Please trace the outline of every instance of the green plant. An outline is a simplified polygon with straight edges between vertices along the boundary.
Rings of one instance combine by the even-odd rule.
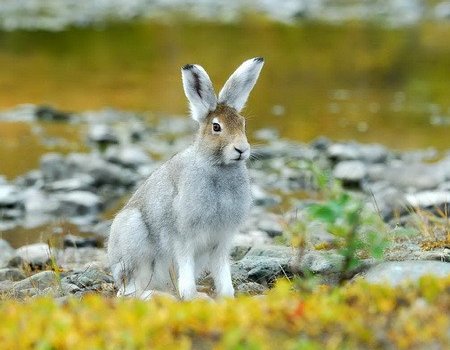
[[[362,198],[344,191],[340,183],[332,178],[329,173],[320,169],[312,163],[305,163],[304,169],[312,173],[317,188],[321,193],[322,201],[309,205],[303,218],[292,225],[288,233],[292,241],[300,250],[304,250],[308,235],[308,223],[315,221],[321,222],[327,231],[335,237],[336,241],[335,247],[343,259],[341,267],[341,281],[345,280],[357,268],[362,264],[363,258],[369,257],[377,259],[381,259],[388,244],[385,226],[382,220],[378,214],[366,206]]]

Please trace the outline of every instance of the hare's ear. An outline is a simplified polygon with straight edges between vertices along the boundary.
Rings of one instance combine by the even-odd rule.
[[[234,108],[239,112],[242,110],[248,98],[250,92],[254,86],[257,80],[264,63],[264,59],[261,57],[255,57],[257,58],[250,59],[241,64],[233,74],[229,78],[220,92],[218,100],[219,102]]]
[[[214,91],[212,83],[207,73],[201,66],[189,64],[182,67],[182,78],[185,94],[189,101],[192,118],[197,121],[200,122],[206,118],[210,111],[215,111],[217,104],[217,98]]]

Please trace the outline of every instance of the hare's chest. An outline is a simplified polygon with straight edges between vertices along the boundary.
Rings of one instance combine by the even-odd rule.
[[[215,176],[205,176],[194,183],[189,184],[189,189],[181,195],[184,206],[188,209],[183,216],[183,221],[193,229],[197,231],[213,232],[234,231],[242,224],[246,217],[250,208],[251,203],[250,186],[248,177],[246,172],[238,176],[227,176],[223,174],[219,174]]]

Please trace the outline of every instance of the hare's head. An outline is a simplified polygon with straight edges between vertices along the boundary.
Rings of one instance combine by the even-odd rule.
[[[201,66],[189,64],[182,67],[182,75],[184,90],[190,104],[192,118],[198,122],[200,126],[196,144],[199,151],[210,159],[216,164],[236,164],[246,160],[250,154],[250,146],[245,135],[245,119],[239,114],[246,102],[250,92],[254,86],[264,63],[263,58],[257,57],[246,61],[231,75],[216,98],[211,80],[206,72]]]

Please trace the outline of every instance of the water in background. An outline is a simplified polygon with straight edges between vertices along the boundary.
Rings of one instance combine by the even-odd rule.
[[[265,127],[277,127],[281,136],[307,142],[321,135],[340,140],[354,139],[365,142],[379,142],[398,149],[433,147],[446,150],[450,145],[448,138],[450,125],[450,39],[450,23],[426,23],[400,28],[385,28],[374,24],[357,22],[338,25],[308,23],[290,25],[254,20],[236,24],[224,24],[185,22],[169,25],[144,22],[110,25],[100,28],[74,28],[59,32],[31,31],[0,32],[0,107],[4,109],[23,103],[48,104],[69,111],[102,108],[106,106],[122,109],[160,113],[165,115],[186,113],[187,107],[181,84],[180,67],[187,63],[199,63],[206,68],[218,90],[231,72],[245,59],[256,56],[265,56],[266,65],[244,112],[250,118],[247,124],[251,131]],[[71,125],[42,124],[33,126],[18,122],[1,122],[0,127],[0,173],[12,177],[37,166],[40,155],[49,150],[76,151],[80,146],[78,129]],[[70,145],[43,145],[37,141],[33,130],[36,126],[48,136],[64,135]]]

